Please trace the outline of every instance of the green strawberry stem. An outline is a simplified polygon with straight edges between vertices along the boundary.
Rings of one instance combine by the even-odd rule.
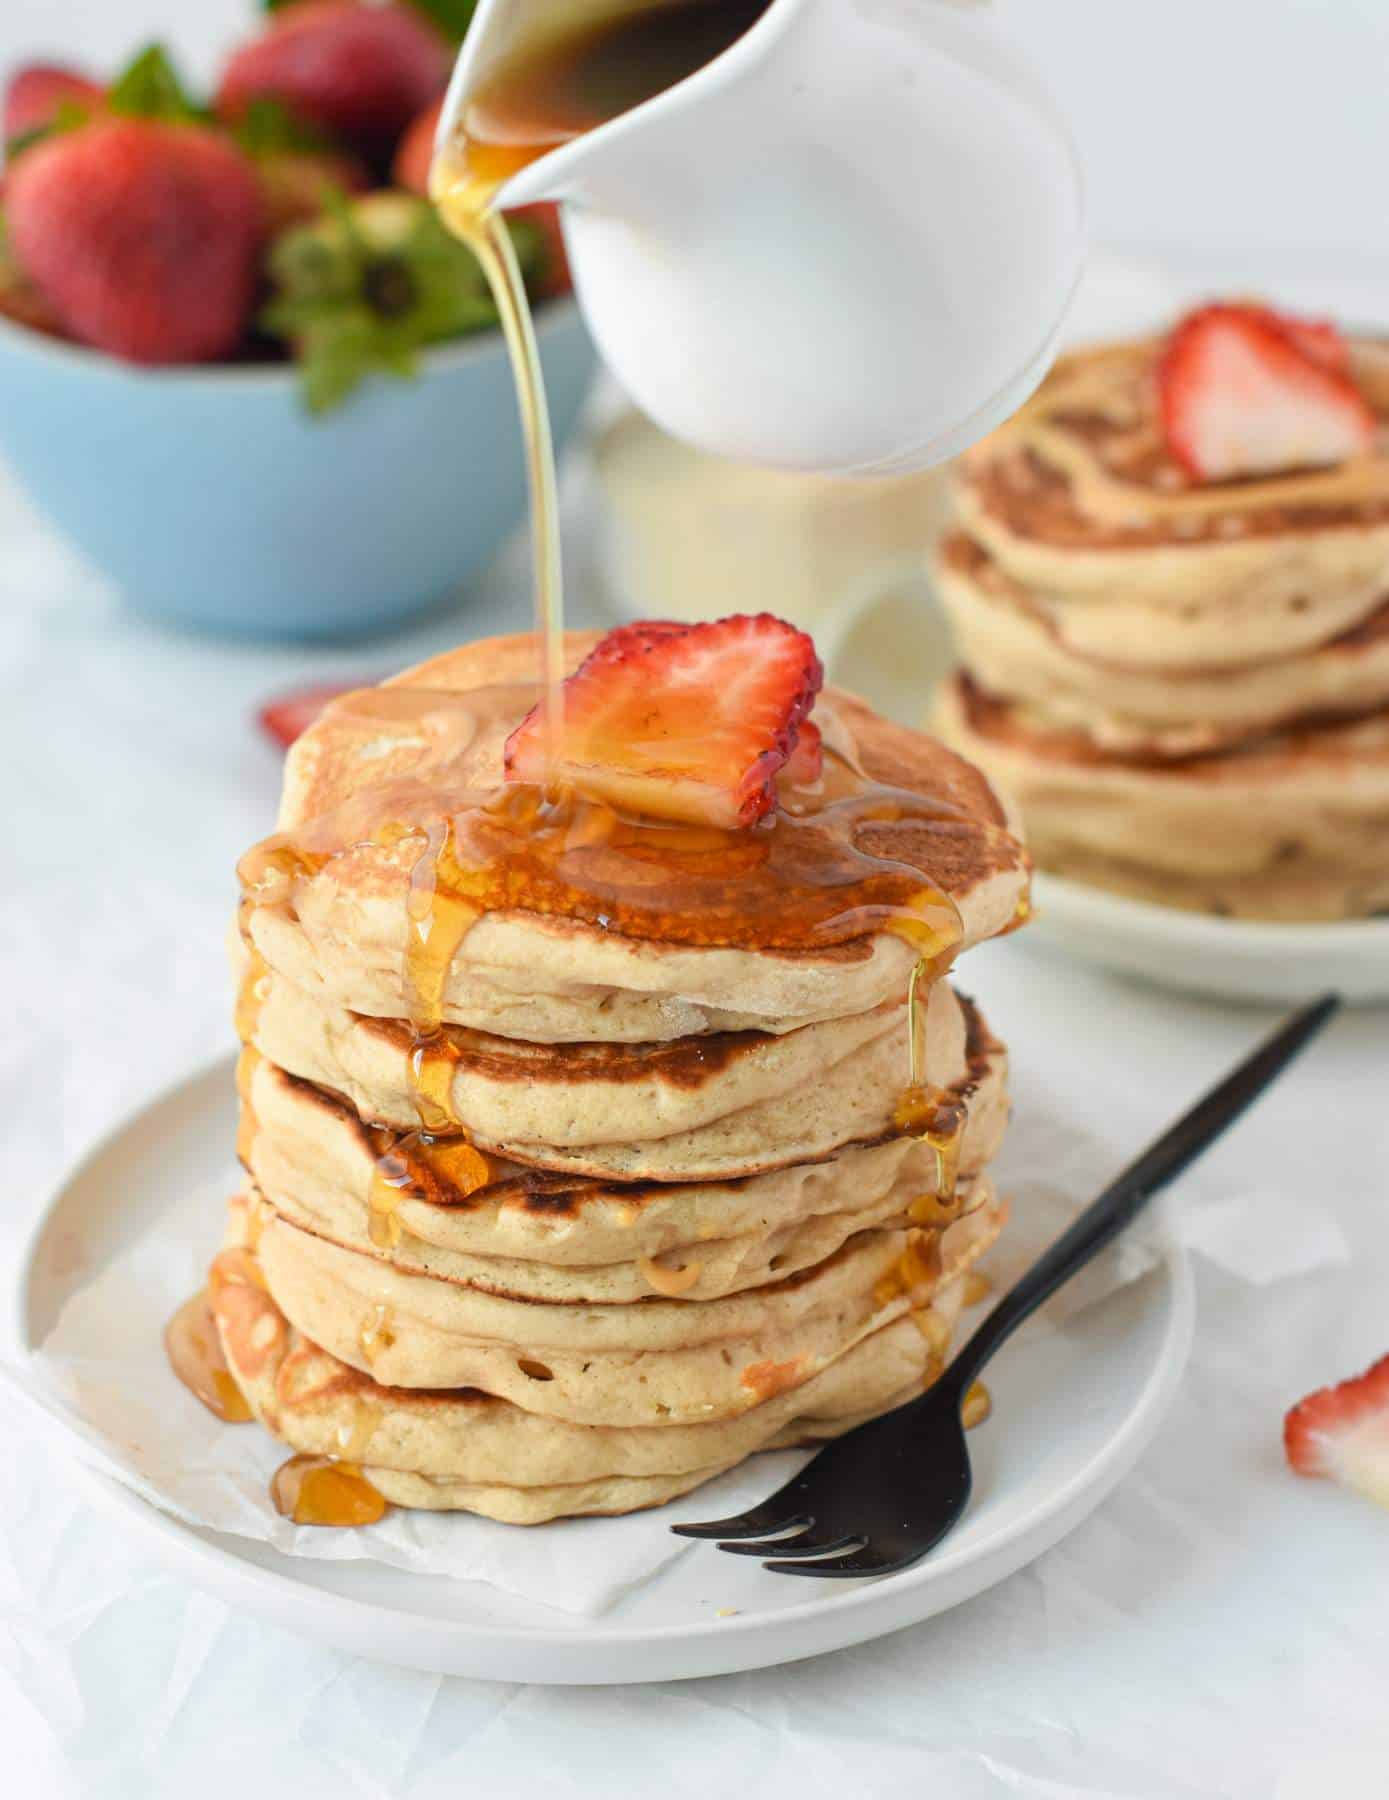
[[[109,90],[106,103],[109,110],[119,115],[176,122],[204,121],[210,117],[208,110],[196,104],[188,94],[166,49],[156,41],[141,50],[118,77]]]
[[[371,373],[407,380],[416,373],[421,349],[497,326],[497,313],[483,272],[472,252],[448,233],[427,201],[400,191],[383,191],[350,200],[338,192],[327,195],[324,218],[283,232],[271,247],[268,264],[273,293],[259,320],[264,332],[287,343],[300,365],[303,400],[317,414],[337,406]],[[543,267],[543,244],[536,229],[523,221],[511,227],[524,273],[533,283]]]

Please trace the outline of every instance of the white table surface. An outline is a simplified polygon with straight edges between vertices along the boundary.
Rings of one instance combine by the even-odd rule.
[[[1194,1359],[1178,1407],[1133,1476],[1068,1541],[993,1592],[928,1625],[805,1665],[693,1684],[566,1691],[433,1679],[323,1652],[227,1608],[167,1576],[76,1496],[70,1475],[0,1403],[0,1791],[22,1800],[243,1796],[398,1800],[461,1794],[758,1794],[763,1800],[860,1795],[1188,1800],[1225,1795],[1350,1800],[1389,1792],[1389,1517],[1327,1486],[1295,1481],[1281,1465],[1282,1410],[1309,1388],[1358,1369],[1389,1346],[1389,1015],[1346,1016],[1258,1113],[1188,1178],[1193,1204],[1227,1208],[1294,1201],[1335,1219],[1352,1251],[1347,1264],[1259,1286],[1199,1260],[1200,1316]],[[7,1028],[0,1043],[8,1177],[0,1234],[4,1268],[48,1186],[88,1140],[230,1040],[222,941],[238,851],[269,827],[280,761],[249,724],[259,699],[298,680],[370,674],[526,618],[525,589],[513,560],[459,609],[388,643],[313,652],[209,642],[145,628],[59,546],[0,477],[0,744],[7,763],[0,916]],[[1122,1158],[1268,1028],[1269,1014],[1145,991],[1049,958],[1021,938],[970,957],[964,971],[1020,1060],[1080,1093]],[[1389,284],[1363,281],[1319,302],[1389,319]]]

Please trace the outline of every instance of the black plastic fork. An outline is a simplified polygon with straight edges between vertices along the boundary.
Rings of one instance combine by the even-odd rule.
[[[741,1515],[707,1523],[672,1526],[675,1534],[720,1541],[719,1548],[731,1554],[778,1557],[763,1564],[773,1572],[823,1577],[860,1578],[891,1574],[915,1564],[942,1540],[963,1514],[971,1492],[971,1467],[961,1415],[963,1399],[994,1353],[1038,1307],[1116,1237],[1157,1193],[1185,1170],[1254,1101],[1339,1008],[1339,996],[1330,994],[1300,1010],[1132,1163],[1039,1258],[980,1325],[942,1377],[920,1397],[834,1441],[770,1498]]]

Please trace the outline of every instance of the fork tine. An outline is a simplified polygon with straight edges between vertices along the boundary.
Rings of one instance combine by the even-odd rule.
[[[747,1556],[765,1556],[774,1555],[791,1558],[808,1558],[836,1552],[858,1551],[867,1545],[861,1534],[844,1534],[833,1538],[818,1540],[809,1535],[791,1538],[782,1542],[743,1542],[721,1543],[717,1547],[726,1553]]]
[[[695,1539],[747,1538],[765,1538],[793,1528],[803,1530],[813,1525],[813,1517],[803,1512],[797,1512],[784,1501],[779,1506],[772,1503],[778,1498],[774,1495],[771,1500],[740,1515],[707,1523],[671,1525],[670,1529],[673,1533]]]
[[[914,1549],[909,1553],[894,1556],[875,1549],[871,1544],[866,1544],[852,1553],[819,1561],[776,1560],[766,1562],[763,1567],[772,1572],[812,1576],[855,1578],[884,1575],[902,1570],[911,1566],[926,1554],[926,1547]]]

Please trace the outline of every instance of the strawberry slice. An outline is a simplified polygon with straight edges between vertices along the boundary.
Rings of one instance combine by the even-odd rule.
[[[1384,1356],[1362,1375],[1313,1393],[1290,1410],[1284,1424],[1285,1451],[1291,1467],[1301,1475],[1334,1480],[1389,1508],[1389,1356]]]
[[[509,738],[504,755],[508,780],[570,785],[629,812],[728,829],[750,826],[775,804],[775,778],[795,750],[801,726],[822,683],[823,671],[809,636],[765,612],[684,627],[662,623],[627,626],[609,634],[564,685],[563,715],[557,729],[554,764],[549,763],[541,708],[534,709]]]
[[[358,681],[318,684],[291,691],[273,698],[258,709],[258,722],[272,739],[286,750],[317,719],[330,701],[369,683]]]
[[[1340,462],[1372,448],[1377,423],[1369,405],[1346,375],[1326,362],[1327,349],[1320,327],[1301,326],[1302,341],[1274,313],[1255,307],[1218,304],[1191,313],[1172,333],[1158,368],[1159,403],[1167,444],[1173,455],[1197,481],[1217,481]],[[1309,331],[1320,347],[1320,355],[1308,353]]]

